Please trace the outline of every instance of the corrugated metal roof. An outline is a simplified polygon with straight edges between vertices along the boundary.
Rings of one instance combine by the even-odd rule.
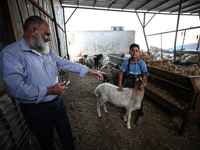
[[[63,6],[86,8],[99,9],[104,9],[115,10],[124,11],[143,12],[153,13],[168,14],[178,14],[180,0],[60,0]],[[180,14],[200,15],[200,0],[181,0],[181,10]]]

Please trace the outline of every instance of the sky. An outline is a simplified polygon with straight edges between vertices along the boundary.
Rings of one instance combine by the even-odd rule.
[[[143,30],[136,14],[137,13],[126,12],[104,11],[100,10],[78,9],[77,9],[71,18],[67,23],[66,26],[66,30],[69,31],[90,31],[111,30],[111,26],[124,26],[124,30],[135,30],[135,43],[137,43],[140,45],[141,49],[147,49],[144,37]],[[156,14],[153,18],[147,25],[145,28],[146,35],[163,32],[176,30],[177,22],[177,15],[160,15]],[[179,29],[182,29],[191,27],[200,26],[200,21],[198,16],[187,16],[185,15],[180,17],[179,25]],[[149,43],[149,47],[151,45],[160,45],[160,39],[155,36],[152,38],[148,37],[147,39]],[[67,21],[69,17],[72,13],[74,10],[74,8],[66,8],[65,11],[65,20]],[[153,15],[154,14],[152,14],[147,14],[146,17],[146,24],[149,20]],[[174,42],[175,34],[170,36],[174,37],[174,38],[170,38],[170,46],[172,43],[172,47]],[[139,13],[140,18],[143,24],[143,13]],[[169,37],[167,36],[162,38],[165,39],[169,39]],[[155,39],[157,40],[152,40]]]

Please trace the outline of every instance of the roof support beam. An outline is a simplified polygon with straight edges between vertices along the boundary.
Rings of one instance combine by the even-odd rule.
[[[64,24],[65,34],[66,47],[67,55],[63,57],[66,57],[67,56],[68,61],[69,59],[69,54],[68,50],[67,37],[66,24]],[[65,8],[62,7],[63,11],[63,17],[65,23]]]
[[[122,10],[126,8],[129,4],[133,2],[135,0],[132,0],[128,2],[122,9]]]
[[[198,9],[197,9],[193,11],[191,11],[191,15],[193,13],[200,13],[199,7]]]
[[[199,48],[200,40],[200,35],[199,33],[199,37],[196,50],[200,49]]]
[[[96,3],[97,0],[95,0],[93,5],[93,9],[95,7]]]
[[[142,23],[139,16],[137,12],[136,13],[136,14],[138,18],[138,20],[139,20],[141,25],[143,29],[143,32],[146,44],[148,52],[149,54],[149,49],[148,42],[146,37],[145,28],[145,23],[146,13],[144,13],[143,21],[143,25]]]
[[[73,15],[77,9],[77,7],[76,7],[68,19],[65,23],[64,25],[66,25]]]
[[[197,10],[199,13],[200,9],[198,5],[197,7],[193,8],[183,11],[181,12],[183,13],[187,12],[190,11],[188,12],[195,10]]]
[[[136,12],[136,15],[137,15],[138,19],[140,21],[141,26],[145,28],[149,22],[151,21],[156,14],[154,14],[145,26],[145,20],[143,21],[143,25],[139,17],[138,13]],[[146,13],[144,13],[145,15],[144,17],[146,16]],[[146,19],[144,18],[144,19]]]
[[[161,59],[163,59],[163,55],[162,44],[162,34],[160,35],[161,37],[160,36],[161,40]]]
[[[176,60],[176,46],[177,36],[179,23],[180,16],[181,8],[182,0],[180,0],[179,3],[179,9],[178,13],[177,24],[175,37],[174,48],[174,63]]]
[[[167,10],[176,6],[180,4],[178,3],[175,4],[164,9],[159,11],[160,12]]]
[[[134,10],[137,10],[141,8],[153,0],[148,0],[148,1],[144,3],[139,7]]]
[[[112,6],[113,3],[110,3],[110,6],[109,4],[108,9]]]
[[[136,14],[141,25],[143,27],[142,23],[139,16],[137,12],[136,13]]]
[[[197,2],[192,4],[182,7],[181,9],[183,9],[181,10],[186,9],[190,7],[200,3],[200,2]],[[173,11],[170,12],[175,12],[179,10],[177,9]],[[183,1],[182,5],[184,3]],[[181,11],[182,13],[184,12],[182,11]],[[189,0],[185,1],[186,2]],[[198,8],[199,8],[199,7],[198,6]]]
[[[146,11],[150,11],[162,5],[163,5],[169,1],[171,0],[167,0],[164,2],[162,2],[152,8]]]
[[[176,32],[176,30],[174,31],[170,31],[158,33],[147,35],[148,36],[152,36],[156,35],[169,33]],[[189,30],[196,29],[200,28],[200,26],[196,26],[198,27],[187,28],[183,29],[179,29],[178,31],[182,31]]]
[[[181,55],[182,57],[182,52],[185,39],[186,34],[186,30],[185,29],[184,34],[182,43],[181,50]],[[181,58],[180,56],[180,60],[181,62]]]
[[[135,11],[128,11],[124,10],[112,9],[105,9],[99,8],[85,7],[79,7],[75,6],[77,7],[73,6],[63,6],[61,7],[68,8],[72,8],[85,9],[96,10],[109,11],[124,12],[132,13],[136,13]],[[141,11],[139,12],[138,11],[137,13],[142,13],[154,14],[169,15],[176,15],[178,14],[172,13],[173,14],[168,13],[158,12],[151,12]],[[199,14],[182,14],[180,15],[191,16],[191,15],[194,16],[199,16]]]
[[[197,48],[196,50],[200,49],[199,48],[200,40],[200,33],[199,36]],[[199,15],[199,21],[200,19],[200,13]]]
[[[155,13],[147,23],[145,26],[145,28],[148,24],[153,18],[156,14]]]

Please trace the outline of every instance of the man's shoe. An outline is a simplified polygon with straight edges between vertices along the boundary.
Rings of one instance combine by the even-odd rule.
[[[139,126],[143,123],[143,117],[141,116],[139,116],[136,121],[136,125]]]

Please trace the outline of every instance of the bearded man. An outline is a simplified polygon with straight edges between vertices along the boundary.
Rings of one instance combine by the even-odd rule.
[[[53,125],[57,130],[58,134],[65,150],[71,150],[75,149],[71,132],[70,125],[67,114],[65,105],[63,101],[62,94],[69,88],[61,86],[66,83],[64,82],[58,83],[58,68],[59,68],[77,73],[82,77],[88,73],[93,76],[97,77],[97,79],[102,80],[104,73],[97,70],[92,70],[86,66],[68,61],[58,56],[54,51],[50,49],[48,43],[52,39],[50,38],[51,32],[48,23],[43,19],[37,16],[31,16],[25,21],[24,28],[24,36],[20,40],[5,47],[0,53],[0,74],[3,80],[8,96],[12,98],[16,98],[20,103],[20,108],[32,132],[36,137],[44,150],[55,150],[56,148],[53,141]]]

